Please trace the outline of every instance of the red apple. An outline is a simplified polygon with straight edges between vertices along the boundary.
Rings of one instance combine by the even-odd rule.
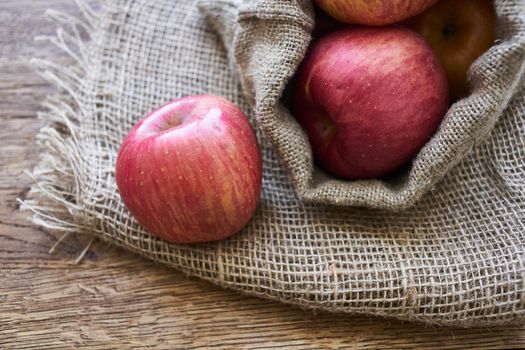
[[[316,3],[327,13],[342,22],[349,23],[378,26],[396,23],[418,14],[429,8],[437,2],[437,0],[315,0]]]
[[[150,232],[168,241],[180,243],[192,243],[219,240],[228,237],[242,229],[249,221],[257,207],[261,189],[261,161],[259,148],[253,129],[243,112],[230,102],[220,97],[202,95],[174,100],[149,114],[136,125],[126,137],[120,149],[116,164],[116,179],[121,198],[134,217]]]
[[[495,30],[496,14],[491,0],[441,0],[433,7],[422,14],[407,21],[408,26],[422,35],[433,48],[443,67],[447,76],[451,93],[451,97],[455,100],[468,94],[469,88],[467,73],[472,63],[493,45],[495,38]]]
[[[305,129],[309,137],[317,163],[331,174],[346,179],[364,179],[381,177],[399,168],[411,160],[436,131],[448,107],[447,82],[439,62],[426,42],[416,33],[401,27],[359,27],[337,31],[320,39],[312,45],[298,72],[292,104],[294,116]]]

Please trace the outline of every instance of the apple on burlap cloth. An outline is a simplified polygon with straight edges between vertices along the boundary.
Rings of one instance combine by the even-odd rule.
[[[282,103],[283,92],[308,48],[314,18],[312,2],[305,0],[200,0],[117,0],[105,2],[95,11],[78,1],[85,17],[81,20],[54,14],[61,28],[56,43],[72,55],[76,62],[72,67],[40,62],[42,74],[62,88],[62,97],[49,99],[43,118],[51,123],[37,136],[44,150],[34,174],[33,199],[26,201],[23,207],[34,211],[34,222],[50,229],[88,234],[225,287],[311,309],[365,314],[456,326],[485,326],[524,322],[525,307],[525,106],[523,77],[525,48],[525,10],[522,0],[496,0],[498,42],[470,68],[472,95],[452,105],[439,131],[417,156],[407,173],[386,181],[341,181],[329,177],[314,168],[308,139]],[[226,241],[192,246],[169,244],[146,233],[125,209],[115,186],[114,167],[119,145],[134,123],[155,107],[173,98],[204,93],[221,95],[236,103],[253,118],[261,144],[264,171],[262,199],[255,217],[243,231]],[[83,40],[77,31],[86,30],[89,38]]]

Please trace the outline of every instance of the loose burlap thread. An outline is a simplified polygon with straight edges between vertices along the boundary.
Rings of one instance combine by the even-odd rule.
[[[525,107],[523,80],[523,6],[521,1],[496,1],[499,19],[498,44],[471,69],[474,95],[454,105],[435,139],[420,153],[407,177],[394,184],[376,181],[343,184],[314,172],[306,138],[280,101],[286,84],[306,50],[313,21],[310,1],[291,1],[176,0],[117,0],[105,2],[95,11],[79,0],[82,20],[50,11],[60,27],[53,41],[74,59],[74,66],[58,66],[50,62],[36,60],[42,75],[60,87],[61,95],[49,98],[40,117],[49,122],[37,137],[44,151],[34,172],[33,198],[24,202],[24,208],[34,211],[33,222],[49,229],[70,233],[85,233],[225,287],[311,309],[382,316],[429,323],[465,327],[523,323],[525,304]],[[134,123],[155,107],[173,98],[204,93],[221,95],[235,102],[252,117],[260,140],[264,167],[262,200],[254,218],[244,230],[226,241],[192,246],[165,243],[144,231],[129,214],[119,197],[114,178],[114,165],[119,145]],[[424,162],[440,163],[435,172],[417,175]],[[466,133],[450,134],[451,126]],[[386,209],[408,207],[399,213]],[[367,205],[369,209],[340,206]],[[442,140],[455,141],[445,148]]]

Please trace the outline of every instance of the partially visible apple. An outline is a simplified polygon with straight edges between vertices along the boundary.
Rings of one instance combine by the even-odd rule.
[[[438,0],[315,0],[316,3],[327,13],[341,22],[366,25],[377,26],[392,24],[416,15],[426,10],[435,4]]]
[[[292,104],[293,115],[305,129],[309,137],[317,163],[329,173],[344,179],[364,179],[381,177],[400,168],[411,160],[436,131],[448,108],[447,82],[439,62],[426,42],[417,33],[402,27],[358,27],[334,32],[313,43],[298,72]]]
[[[116,179],[121,198],[134,217],[150,232],[168,241],[180,243],[192,243],[219,240],[235,234],[246,225],[254,213],[260,196],[262,173],[259,147],[251,125],[241,110],[224,98],[202,95],[174,100],[149,114],[134,127],[125,139],[120,149],[116,164]]]
[[[472,63],[493,45],[495,38],[495,25],[496,17],[494,8],[491,0],[441,0],[432,8],[420,15],[407,21],[408,26],[422,35],[433,48],[445,70],[449,83],[452,99],[457,99],[467,95],[469,88],[467,73]]]

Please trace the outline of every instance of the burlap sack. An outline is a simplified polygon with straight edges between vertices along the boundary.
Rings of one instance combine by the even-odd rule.
[[[452,106],[436,136],[419,153],[409,170],[387,180],[361,181],[346,181],[332,178],[313,166],[312,152],[306,135],[281,102],[284,88],[295,72],[304,55],[309,43],[312,24],[311,1],[303,0],[284,1],[276,0],[245,1],[241,0],[201,0],[201,7],[211,23],[221,35],[233,61],[238,65],[240,78],[250,105],[254,107],[255,116],[266,137],[274,147],[290,175],[291,181],[299,197],[306,202],[345,206],[353,205],[377,208],[396,209],[414,205],[417,200],[437,183],[449,169],[465,156],[469,149],[489,132],[516,91],[523,72],[523,61],[525,46],[525,4],[523,0],[507,1],[497,1],[499,17],[498,37],[501,41],[474,64],[470,72],[473,90],[472,96]]]
[[[41,116],[50,123],[37,137],[44,150],[38,167],[34,171],[33,199],[23,205],[34,212],[34,222],[50,229],[73,233],[85,233],[228,288],[312,309],[373,315],[457,326],[484,326],[523,322],[525,302],[525,88],[518,79],[523,73],[524,12],[521,0],[497,1],[500,43],[472,68],[475,96],[454,105],[438,135],[417,159],[407,180],[395,186],[378,182],[344,184],[320,178],[312,181],[311,157],[305,137],[279,102],[283,89],[306,49],[313,22],[311,4],[307,1],[258,0],[246,1],[202,0],[198,3],[188,0],[111,0],[95,12],[79,1],[85,17],[81,20],[51,12],[60,25],[55,42],[77,62],[71,66],[57,66],[52,63],[37,61],[44,76],[61,88],[61,96],[49,99]],[[150,235],[138,226],[121,202],[114,180],[114,164],[119,145],[133,124],[153,108],[173,98],[200,93],[219,94],[235,102],[257,120],[264,166],[263,189],[260,207],[247,228],[227,241],[193,246],[168,244]],[[387,207],[410,203],[490,129],[499,115],[499,120],[488,138],[476,146],[431,192],[405,211],[348,208],[310,203],[298,199],[292,182],[303,200]],[[520,87],[510,103],[511,92]]]

